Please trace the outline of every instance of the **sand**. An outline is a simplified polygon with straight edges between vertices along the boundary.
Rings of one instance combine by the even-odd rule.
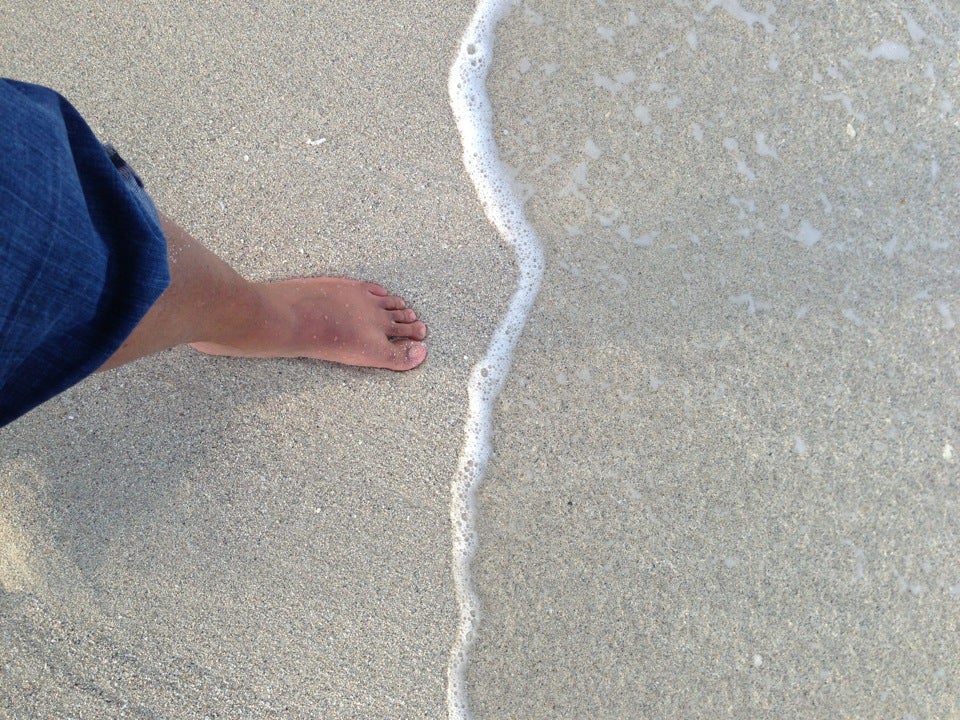
[[[643,6],[607,3],[524,2],[500,27],[491,91],[499,141],[545,247],[547,271],[495,415],[494,456],[479,497],[479,554],[473,568],[483,616],[465,679],[474,718],[795,717],[949,717],[960,713],[960,499],[960,409],[957,85],[957,16],[932,4],[781,6],[772,14],[747,1]],[[408,297],[431,328],[427,365],[404,376],[300,362],[249,362],[207,358],[181,348],[90,379],[0,432],[0,713],[15,717],[445,717],[447,655],[458,626],[450,563],[449,493],[462,439],[468,376],[506,307],[516,277],[512,253],[486,224],[463,168],[446,94],[446,74],[472,7],[404,0],[375,10],[219,3],[183,8],[25,3],[0,10],[0,72],[60,88],[140,172],[160,206],[251,278],[330,272],[375,280]]]
[[[960,711],[960,539],[957,450],[960,430],[960,235],[957,48],[960,20],[925,3],[777,4],[747,3],[632,3],[611,1],[598,4],[530,1],[501,24],[490,86],[502,156],[512,166],[548,255],[546,277],[500,401],[496,456],[480,495],[480,553],[474,573],[485,611],[467,682],[476,718],[955,717]]]
[[[158,205],[250,278],[329,273],[375,280],[408,298],[430,327],[429,360],[420,370],[404,375],[299,362],[242,362],[209,358],[181,348],[90,379],[0,432],[0,714],[15,717],[439,717],[444,715],[447,655],[457,622],[450,576],[449,489],[462,439],[466,379],[511,292],[512,257],[486,223],[464,170],[446,93],[446,74],[470,8],[406,2],[373,10],[345,6],[230,3],[136,6],[114,3],[9,3],[2,9],[0,68],[4,74],[49,85],[63,92],[141,174]]]

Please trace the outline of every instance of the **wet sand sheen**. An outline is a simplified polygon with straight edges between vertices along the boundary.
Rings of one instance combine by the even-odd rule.
[[[960,570],[956,562],[960,371],[956,320],[960,316],[958,144],[957,17],[929,4],[800,8],[732,2],[648,7],[633,3],[567,4],[526,1],[500,25],[490,88],[502,157],[517,169],[517,184],[546,251],[546,277],[496,414],[495,452],[481,493],[475,580],[485,612],[467,682],[475,717],[799,716],[946,714],[957,711],[953,660],[960,651]]]

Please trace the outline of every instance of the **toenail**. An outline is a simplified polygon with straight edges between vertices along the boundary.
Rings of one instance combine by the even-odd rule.
[[[407,358],[411,361],[420,361],[426,356],[426,347],[421,343],[410,344],[407,353]]]

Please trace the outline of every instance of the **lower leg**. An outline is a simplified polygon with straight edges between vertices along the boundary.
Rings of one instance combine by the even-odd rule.
[[[248,357],[307,357],[355,365],[405,370],[422,363],[427,353],[422,341],[427,330],[401,298],[391,296],[379,285],[340,278],[308,278],[271,283],[251,283],[242,277],[167,217],[160,218],[167,239],[171,284],[113,356],[100,369],[108,369],[186,342],[203,353]]]

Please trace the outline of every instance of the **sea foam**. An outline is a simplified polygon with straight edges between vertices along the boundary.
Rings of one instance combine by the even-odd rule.
[[[507,14],[514,3],[509,0],[484,0],[479,3],[462,39],[456,58],[449,73],[448,88],[452,109],[463,147],[463,161],[488,219],[503,238],[515,248],[519,267],[519,282],[505,315],[492,337],[486,354],[473,368],[468,386],[469,407],[458,468],[452,483],[451,511],[454,580],[459,612],[459,628],[449,657],[447,690],[448,718],[465,720],[470,717],[464,677],[469,653],[475,639],[480,604],[472,585],[470,570],[477,546],[476,528],[476,495],[490,456],[492,428],[492,407],[505,382],[514,349],[540,285],[544,263],[540,242],[525,217],[521,200],[506,169],[501,165],[493,133],[493,113],[484,84],[492,61],[493,39],[497,22]]]

